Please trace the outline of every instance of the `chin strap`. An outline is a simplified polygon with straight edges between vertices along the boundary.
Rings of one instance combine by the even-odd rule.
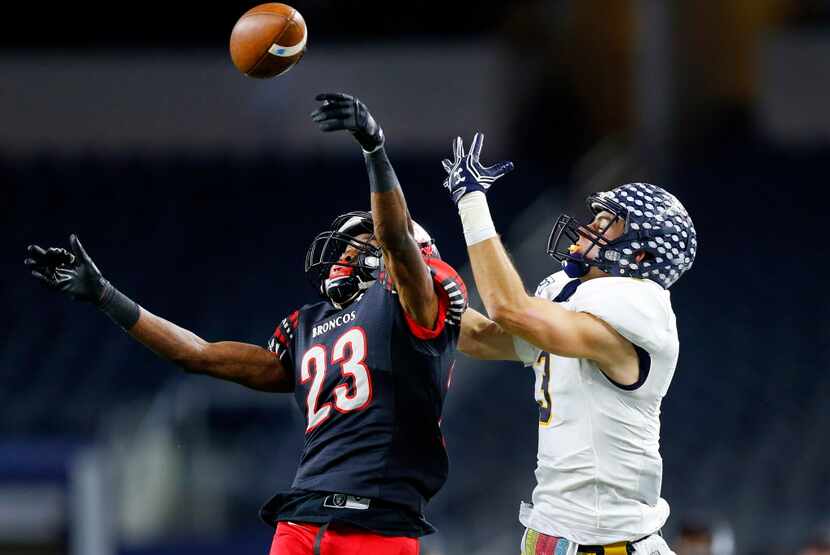
[[[376,280],[372,280],[368,281],[358,280],[357,289],[352,296],[340,302],[337,302],[332,299],[330,295],[326,294],[325,283],[322,288],[325,296],[333,306],[339,310],[343,309],[350,304],[366,290],[370,288],[374,284]]]
[[[577,278],[585,276],[590,269],[590,265],[587,262],[570,259],[562,260],[562,267],[567,276],[571,278]]]

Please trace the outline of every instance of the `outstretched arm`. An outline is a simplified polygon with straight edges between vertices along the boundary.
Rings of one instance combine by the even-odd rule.
[[[293,381],[277,356],[266,349],[256,345],[232,341],[208,342],[190,331],[140,308],[140,315],[136,324],[127,331],[134,338],[160,356],[174,363],[189,372],[202,374],[238,383],[256,390],[275,392],[288,392],[293,390]]]
[[[458,344],[458,349],[465,354],[473,358],[485,360],[519,360],[513,341],[513,336],[496,323],[472,308],[467,308],[461,320],[461,332]]]
[[[85,251],[77,237],[72,234],[70,241],[72,252],[57,248],[43,249],[35,245],[29,246],[25,263],[31,270],[33,275],[51,289],[65,292],[77,300],[89,302],[98,307],[137,340],[160,356],[176,364],[188,372],[199,373],[235,382],[254,389],[276,392],[285,392],[293,390],[293,380],[276,355],[259,346],[236,342],[207,342],[195,334],[149,312],[121,293],[106,280]]]
[[[545,299],[534,297],[527,294],[523,284],[499,237],[495,236],[467,247],[477,287],[489,315],[505,331],[547,351],[561,356],[592,359],[613,378],[624,384],[636,382],[639,372],[636,354],[631,344],[607,323],[587,313],[570,311]]]
[[[639,374],[638,359],[632,344],[607,323],[587,313],[571,311],[547,300],[528,295],[520,277],[495,230],[485,193],[494,182],[512,169],[510,162],[484,167],[479,160],[483,139],[482,133],[476,133],[469,153],[465,154],[461,139],[457,137],[453,146],[455,157],[454,161],[446,160],[442,163],[449,174],[445,184],[458,206],[476,284],[488,314],[503,330],[547,351],[565,357],[587,358],[594,361],[613,379],[624,385],[634,384]]]
[[[434,329],[438,316],[438,300],[431,275],[412,233],[412,223],[402,189],[384,147],[384,136],[382,130],[363,103],[349,95],[341,93],[327,93],[316,96],[324,104],[311,115],[323,131],[349,130],[362,147],[369,175],[371,207],[375,236],[381,247],[386,269],[394,283],[404,310],[420,325],[429,329]]]
[[[378,150],[365,154],[372,187],[371,198],[371,207],[376,237],[382,249],[386,268],[396,287],[402,306],[411,317],[423,327],[433,329],[438,315],[438,300],[431,275],[411,231],[411,222],[404,195],[382,145]]]

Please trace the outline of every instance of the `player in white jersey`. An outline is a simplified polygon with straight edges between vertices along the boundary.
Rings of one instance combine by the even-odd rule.
[[[678,357],[678,337],[668,288],[692,265],[697,247],[694,225],[680,201],[658,186],[635,182],[587,197],[593,221],[583,223],[563,214],[556,223],[548,241],[548,253],[562,263],[563,269],[544,279],[533,296],[528,295],[494,228],[485,194],[494,181],[513,169],[509,161],[485,168],[479,160],[483,136],[477,133],[466,155],[460,137],[454,143],[455,159],[443,161],[449,175],[445,183],[458,206],[476,284],[490,319],[470,309],[464,317],[459,349],[476,358],[518,360],[534,365],[536,398],[540,406],[539,446],[533,502],[521,504],[520,519],[527,529],[522,539],[522,554],[557,555],[584,553],[665,555],[673,553],[658,533],[670,514],[668,504],[661,496],[662,462],[659,452],[660,404],[670,385]]]

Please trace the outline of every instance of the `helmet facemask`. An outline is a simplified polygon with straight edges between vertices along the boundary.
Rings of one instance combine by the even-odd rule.
[[[337,308],[341,309],[353,301],[377,279],[381,264],[381,249],[370,242],[373,235],[373,227],[370,215],[366,212],[351,212],[338,217],[332,224],[330,230],[320,233],[313,241],[306,254],[305,272],[314,287]],[[351,246],[356,253],[349,261],[342,256]],[[361,240],[356,237],[367,233],[371,234],[368,240]]]
[[[621,220],[625,222],[628,214],[626,208],[612,200],[595,195],[590,195],[587,200],[588,208],[592,215],[605,211],[611,213],[612,217],[608,224],[598,231],[590,227],[590,223],[584,223],[571,216],[563,214],[559,216],[549,236],[546,251],[549,255],[562,264],[563,269],[569,277],[574,278],[581,277],[587,274],[591,266],[595,266],[607,272],[603,259],[608,253],[604,249],[615,242],[605,238],[605,233],[617,222]],[[589,241],[588,247],[581,252],[575,252],[575,247],[582,236]],[[593,260],[587,257],[593,252]],[[626,223],[626,229],[624,233],[628,231]]]

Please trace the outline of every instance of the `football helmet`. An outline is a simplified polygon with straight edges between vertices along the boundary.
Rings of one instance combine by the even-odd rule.
[[[546,250],[549,255],[560,262],[570,277],[579,277],[587,272],[590,266],[594,266],[610,275],[650,279],[668,290],[693,264],[697,249],[696,231],[688,212],[677,198],[658,186],[646,183],[628,183],[608,191],[592,194],[587,199],[587,206],[593,216],[604,210],[614,215],[611,221],[604,229],[596,231],[574,217],[564,214],[559,217],[550,234]],[[605,239],[604,234],[617,220],[623,220],[625,225],[623,235],[612,241]],[[572,246],[579,240],[580,235],[588,239],[591,245],[583,252],[574,254]],[[638,263],[635,257],[638,252],[646,252],[646,257]],[[588,260],[584,255],[597,248],[594,258]]]
[[[330,301],[337,308],[342,308],[349,304],[377,280],[382,269],[382,253],[380,247],[370,243],[374,236],[374,227],[371,213],[364,211],[354,211],[337,216],[328,229],[315,237],[306,253],[305,266],[306,276],[323,297]],[[433,239],[420,225],[412,221],[414,237],[424,257],[441,258]],[[350,246],[355,255],[348,257],[343,257]],[[370,234],[367,239],[357,239],[362,234]]]

